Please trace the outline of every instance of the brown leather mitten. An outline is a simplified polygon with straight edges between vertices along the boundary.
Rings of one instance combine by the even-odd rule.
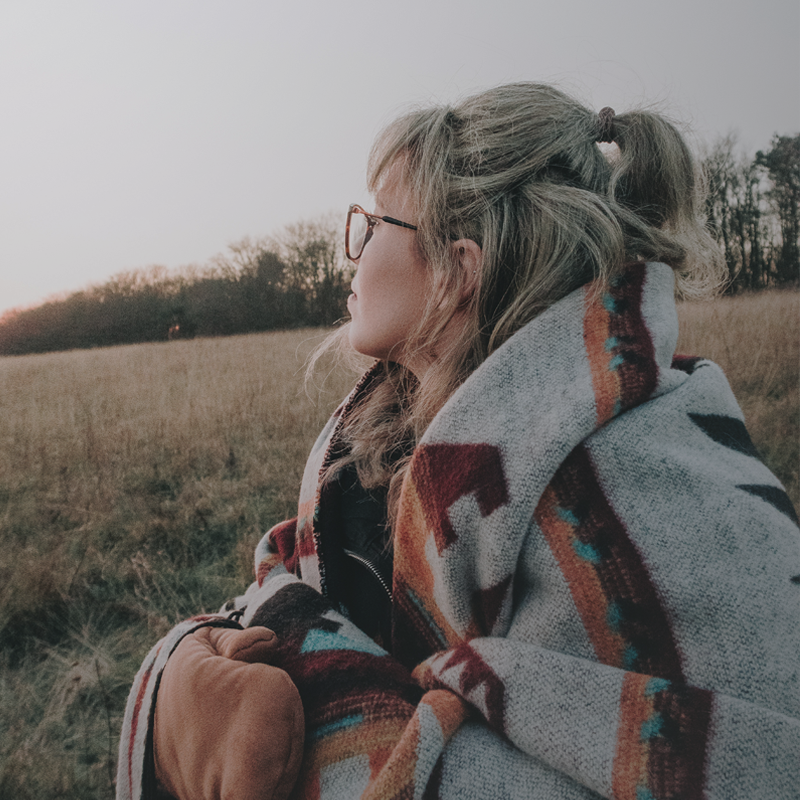
[[[162,787],[178,800],[282,800],[292,791],[302,760],[304,736],[304,714],[298,691],[286,672],[265,663],[278,643],[275,634],[266,628],[255,627],[242,630],[204,627],[185,637],[170,657],[163,672],[157,696],[154,725],[154,747],[157,778]]]

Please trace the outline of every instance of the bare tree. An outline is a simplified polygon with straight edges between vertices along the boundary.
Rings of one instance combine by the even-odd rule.
[[[724,251],[730,279],[730,290],[761,288],[786,281],[784,275],[777,267],[777,255],[781,250],[781,231],[768,199],[772,190],[770,176],[759,158],[752,160],[736,152],[736,137],[729,134],[715,143],[703,160],[703,165],[708,181],[709,191],[706,209],[711,230]]]
[[[772,148],[766,152],[758,151],[755,163],[767,170],[772,186],[767,190],[766,195],[779,221],[781,240],[780,250],[776,260],[776,269],[780,282],[798,282],[800,267],[800,134],[793,137],[776,135],[772,138]]]
[[[346,299],[354,271],[345,256],[342,242],[341,221],[337,215],[329,214],[317,218],[288,225],[273,239],[274,247],[287,265],[287,288],[303,294],[306,301],[307,324],[318,325],[331,324],[341,318],[346,312]]]

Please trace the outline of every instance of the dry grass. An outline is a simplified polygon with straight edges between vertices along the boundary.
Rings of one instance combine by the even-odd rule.
[[[0,629],[24,610],[49,604],[60,606],[64,594],[84,585],[96,585],[95,574],[109,571],[122,580],[142,581],[154,558],[166,554],[172,567],[196,566],[228,552],[243,535],[248,545],[257,540],[260,531],[292,511],[308,445],[344,389],[337,385],[326,402],[314,406],[303,393],[301,375],[303,359],[317,333],[307,332],[202,340],[0,360],[0,508],[5,566],[0,568]]]
[[[0,359],[0,660],[0,798],[113,797],[112,772],[125,694],[142,657],[152,643],[182,617],[218,606],[247,585],[252,574],[252,551],[262,531],[293,513],[304,462],[314,438],[354,377],[332,374],[327,393],[309,399],[303,388],[303,360],[321,337],[319,330],[282,333]]]
[[[305,456],[328,415],[352,383],[352,375],[333,372],[325,394],[310,400],[303,391],[303,360],[321,336],[317,330],[0,359],[0,697],[0,798],[112,798],[116,744],[127,689],[147,648],[175,622],[190,613],[215,608],[249,582],[252,548],[265,528],[293,513]],[[798,504],[798,387],[800,294],[783,292],[682,305],[680,351],[712,357],[727,370],[757,445]]]
[[[794,289],[728,297],[706,302],[683,303],[679,308],[681,331],[677,352],[700,355],[715,361],[724,369],[744,413],[749,431],[766,464],[779,476],[796,508],[800,505],[800,294]]]

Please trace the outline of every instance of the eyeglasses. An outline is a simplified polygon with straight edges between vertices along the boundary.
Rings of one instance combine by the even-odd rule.
[[[375,225],[380,221],[412,230],[418,230],[417,226],[404,222],[388,216],[380,216],[367,213],[363,208],[356,204],[352,204],[349,208],[346,220],[345,241],[345,251],[348,259],[355,262],[360,258],[366,245],[372,236]]]

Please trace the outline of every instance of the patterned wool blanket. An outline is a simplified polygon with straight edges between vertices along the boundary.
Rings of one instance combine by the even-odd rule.
[[[440,412],[417,447],[402,491],[394,539],[393,638],[387,652],[355,628],[328,600],[337,579],[337,541],[325,522],[329,495],[317,480],[350,407],[381,377],[378,369],[367,375],[324,430],[308,459],[297,519],[274,527],[256,553],[258,582],[234,605],[243,611],[242,624],[266,624],[282,637],[281,663],[298,686],[306,714],[306,758],[294,796],[312,798],[615,798],[635,800],[678,798],[796,798],[800,784],[800,536],[794,509],[774,476],[759,461],[727,383],[718,367],[700,359],[673,359],[677,330],[672,271],[662,264],[633,267],[611,287],[588,286],[560,301],[515,335],[471,376]],[[146,745],[159,671],[181,637],[196,624],[235,624],[221,617],[185,622],[152,651],[131,690],[120,749],[118,798],[146,797],[153,764]]]

